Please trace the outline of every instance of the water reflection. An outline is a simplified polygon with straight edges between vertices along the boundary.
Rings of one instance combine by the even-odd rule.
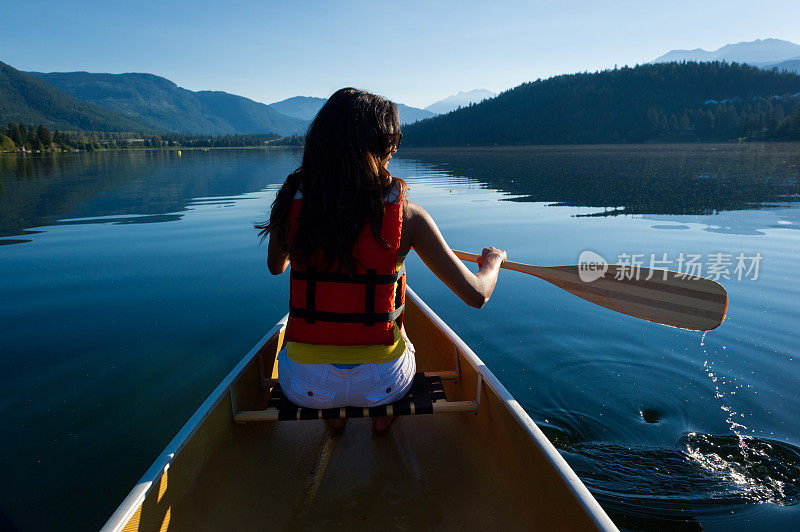
[[[658,223],[650,226],[654,229],[663,230],[687,230],[691,228],[690,224],[702,227],[704,231],[723,234],[748,235],[764,235],[767,229],[789,229],[796,230],[800,229],[800,209],[789,207],[760,208],[759,212],[751,212],[748,217],[744,218],[737,212],[717,212],[714,216],[691,215],[645,215],[646,219],[658,222],[674,222],[670,224]]]
[[[612,216],[625,214],[709,215],[724,211],[766,208],[800,201],[800,145],[794,143],[764,144],[601,146],[514,147],[433,149],[403,149],[397,156],[422,164],[428,169],[476,179],[489,187],[515,195],[508,201],[543,202],[565,206],[603,208],[600,212],[577,216]]]
[[[622,214],[671,215],[708,215],[733,210],[759,209],[796,203],[800,198],[800,144],[776,144],[714,145],[529,147],[426,149],[405,149],[398,153],[398,163],[464,180],[509,193],[508,201],[549,203],[554,205],[598,208],[603,210],[574,216],[613,216]],[[177,220],[195,198],[232,197],[264,188],[264,175],[284,175],[296,166],[300,156],[299,151],[262,152],[261,164],[267,167],[283,166],[282,171],[253,171],[253,152],[247,153],[247,166],[232,164],[245,155],[239,149],[215,152],[187,151],[181,157],[174,152],[158,151],[0,156],[0,236],[19,236],[29,234],[31,228],[64,223],[109,223],[101,217],[124,215],[148,215],[121,219],[117,223],[150,223]],[[740,234],[758,234],[752,227],[740,227],[734,216],[707,230]],[[788,228],[800,228],[800,219],[787,220]],[[85,219],[80,222],[59,220],[63,215]],[[28,242],[28,238],[8,240],[1,244]],[[681,226],[659,225],[664,229],[675,229]]]
[[[67,223],[148,223],[178,220],[194,198],[234,197],[246,193],[262,190],[266,185],[279,182],[297,163],[299,153],[291,150],[256,151],[252,150],[217,150],[212,152],[184,151],[181,157],[169,151],[114,152],[70,154],[47,154],[31,156],[9,155],[0,156],[0,236],[15,236],[28,234],[30,228]],[[1,240],[3,244],[25,242],[29,239]],[[247,165],[235,164],[243,157],[247,158]],[[60,220],[66,214],[73,220]]]

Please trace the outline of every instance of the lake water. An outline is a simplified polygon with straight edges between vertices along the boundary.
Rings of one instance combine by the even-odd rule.
[[[483,310],[468,309],[412,255],[408,261],[409,282],[425,301],[466,340],[539,424],[621,528],[739,531],[757,526],[775,531],[800,529],[799,289],[796,272],[800,246],[800,149],[798,144],[698,145],[401,150],[389,168],[411,185],[411,198],[431,212],[453,248],[477,252],[488,243],[508,250],[510,260],[540,265],[574,264],[583,250],[592,250],[612,262],[655,259],[673,270],[689,259],[720,279],[731,299],[725,324],[706,334],[659,326],[600,308],[529,276],[503,270],[493,298]],[[0,156],[0,469],[0,525],[36,530],[98,528],[202,401],[243,354],[286,312],[288,278],[268,275],[252,222],[263,220],[279,184],[297,164],[300,152],[288,150],[192,151]]]

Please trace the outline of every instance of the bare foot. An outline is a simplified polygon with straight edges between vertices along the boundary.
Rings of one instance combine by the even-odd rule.
[[[395,416],[383,416],[372,418],[373,429],[379,433],[385,432],[390,426],[395,419]]]
[[[342,430],[345,426],[347,419],[345,418],[337,418],[335,419],[325,419],[325,424],[326,422],[327,427],[333,431],[338,431]]]

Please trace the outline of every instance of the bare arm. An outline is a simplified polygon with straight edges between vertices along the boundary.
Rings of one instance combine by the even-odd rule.
[[[414,249],[429,269],[469,306],[480,308],[488,301],[494,289],[502,262],[506,259],[506,252],[492,247],[484,249],[480,262],[480,270],[473,274],[454,254],[446,242],[431,216],[421,206],[409,201],[406,210],[406,227],[410,246]]]
[[[270,272],[274,275],[278,275],[282,273],[286,270],[290,263],[288,251],[281,245],[278,238],[270,234],[269,238],[267,263]]]

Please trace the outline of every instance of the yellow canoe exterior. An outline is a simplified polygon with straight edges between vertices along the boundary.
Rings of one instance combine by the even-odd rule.
[[[418,372],[457,372],[458,380],[444,380],[448,401],[480,401],[479,413],[452,413],[399,417],[385,434],[373,434],[370,419],[350,419],[345,430],[338,434],[327,430],[322,420],[234,423],[233,411],[264,409],[269,398],[269,378],[277,378],[276,353],[283,340],[285,317],[241,360],[180,431],[107,522],[103,531],[344,529],[541,530],[617,530],[612,521],[537,426],[470,348],[409,288],[405,324],[416,351]]]

